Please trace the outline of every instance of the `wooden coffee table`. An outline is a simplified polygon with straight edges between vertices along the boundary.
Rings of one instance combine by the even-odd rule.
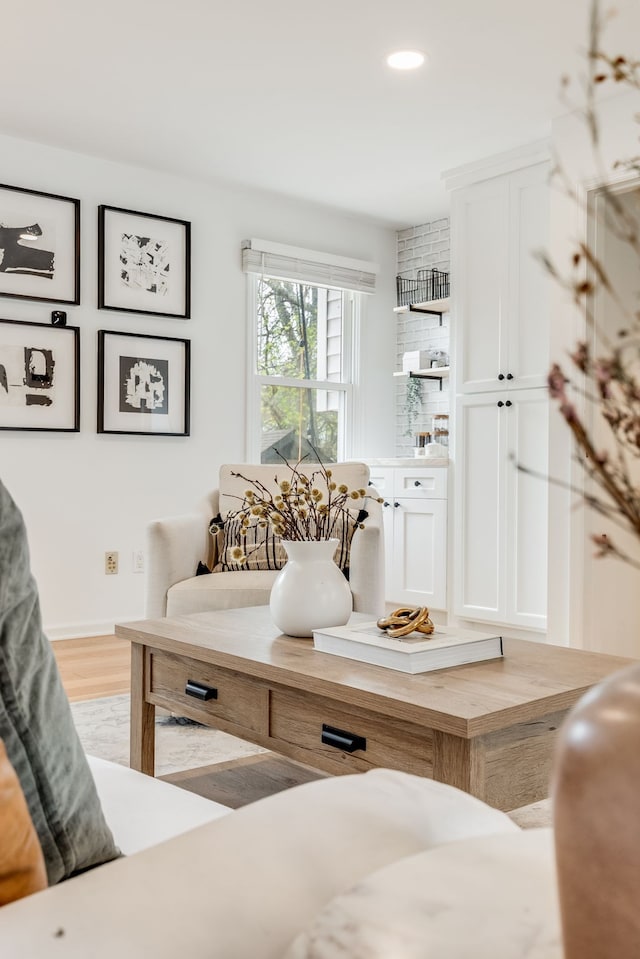
[[[268,607],[252,607],[116,625],[116,634],[132,642],[131,711],[131,767],[154,775],[155,706],[163,707],[332,774],[355,773],[381,766],[433,778],[462,789],[501,809],[513,809],[547,797],[554,741],[566,712],[589,687],[633,661],[627,659],[529,641],[504,640],[504,659],[412,675],[315,651],[312,642],[281,635],[271,621]],[[371,617],[355,614],[354,621],[365,621]]]

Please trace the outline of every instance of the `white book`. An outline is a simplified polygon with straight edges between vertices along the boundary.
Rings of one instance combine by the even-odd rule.
[[[503,653],[502,636],[443,626],[436,626],[433,634],[427,636],[416,632],[400,638],[391,638],[372,621],[353,626],[331,627],[313,630],[314,648],[322,652],[414,674],[459,665],[478,662],[501,657]]]

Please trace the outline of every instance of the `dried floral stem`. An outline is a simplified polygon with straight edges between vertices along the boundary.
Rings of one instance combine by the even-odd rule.
[[[293,465],[289,463],[282,457],[288,472],[287,479],[280,479],[277,472],[274,476],[274,485],[278,492],[273,493],[261,482],[237,472],[231,474],[245,481],[248,487],[243,496],[236,497],[241,501],[240,507],[233,515],[241,521],[241,528],[246,533],[250,527],[255,525],[269,529],[282,540],[303,541],[332,539],[337,533],[337,525],[341,520],[355,529],[363,527],[367,514],[363,507],[365,501],[372,498],[365,489],[351,490],[344,484],[338,484],[333,478],[332,470],[321,463],[309,473],[300,468],[305,457]]]
[[[569,357],[580,378],[578,385],[571,383],[560,364],[554,364],[548,376],[549,391],[571,431],[577,458],[586,475],[603,496],[597,496],[583,490],[581,496],[586,504],[640,540],[640,491],[632,466],[640,457],[640,311],[624,302],[596,253],[587,242],[577,242],[571,260],[571,269],[566,276],[544,253],[540,258],[553,279],[568,291],[583,315],[586,330],[593,339],[593,347],[580,342]],[[583,114],[604,199],[605,221],[608,230],[640,259],[640,232],[638,220],[622,201],[616,189],[611,188],[602,155],[597,109],[597,87],[610,82],[640,91],[640,61],[604,54],[600,43],[603,26],[598,0],[594,0],[591,7],[587,78]],[[600,444],[569,396],[568,389],[595,406],[600,422],[606,425],[610,451],[599,448]],[[596,295],[606,293],[625,324],[614,334],[607,334],[597,322],[594,312]],[[639,569],[640,565],[605,534],[592,535],[599,556],[615,556]],[[553,172],[565,194],[578,204],[584,203],[558,164]],[[640,157],[615,162],[614,168],[640,174]]]

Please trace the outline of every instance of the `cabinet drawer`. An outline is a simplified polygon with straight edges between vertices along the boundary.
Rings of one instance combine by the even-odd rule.
[[[275,688],[271,693],[270,734],[273,738],[309,751],[329,762],[344,767],[339,771],[350,772],[362,771],[375,767],[393,768],[428,777],[432,776],[433,743],[431,730],[398,720],[381,717],[377,714],[320,697],[293,693]],[[349,752],[341,747],[339,737],[327,734],[337,745],[323,743],[323,725],[352,737],[364,738],[366,748]],[[308,762],[313,765],[314,758],[310,754]]]
[[[382,470],[375,470],[371,468],[369,483],[382,497],[389,497],[393,495],[393,474],[388,471]]]
[[[432,498],[445,499],[447,495],[447,469],[441,468],[412,468],[408,469],[398,469],[395,476],[394,489],[395,498],[409,497],[422,498]]]
[[[166,653],[155,652],[150,655],[150,692],[158,704],[168,706],[173,710],[181,706],[188,707],[189,713],[197,713],[203,722],[211,721],[214,725],[217,719],[260,733],[266,732],[269,698],[268,687],[259,682],[225,669]],[[187,682],[195,684],[194,692],[200,691],[210,697],[205,700],[186,693]],[[214,694],[205,691],[216,690]]]

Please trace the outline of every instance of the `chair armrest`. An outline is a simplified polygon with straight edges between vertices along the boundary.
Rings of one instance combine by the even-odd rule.
[[[350,563],[350,586],[353,596],[353,607],[355,612],[364,612],[376,617],[382,616],[385,610],[384,557],[384,537],[383,518],[381,504],[371,499],[367,504],[368,516],[363,529],[358,529],[354,534],[351,546]],[[377,495],[376,491],[372,489],[372,495]]]
[[[171,586],[196,575],[198,561],[206,561],[209,550],[208,520],[203,512],[166,518],[154,521],[148,525],[146,533],[146,550],[147,560],[145,577],[144,618],[160,618],[166,616],[167,592]]]

